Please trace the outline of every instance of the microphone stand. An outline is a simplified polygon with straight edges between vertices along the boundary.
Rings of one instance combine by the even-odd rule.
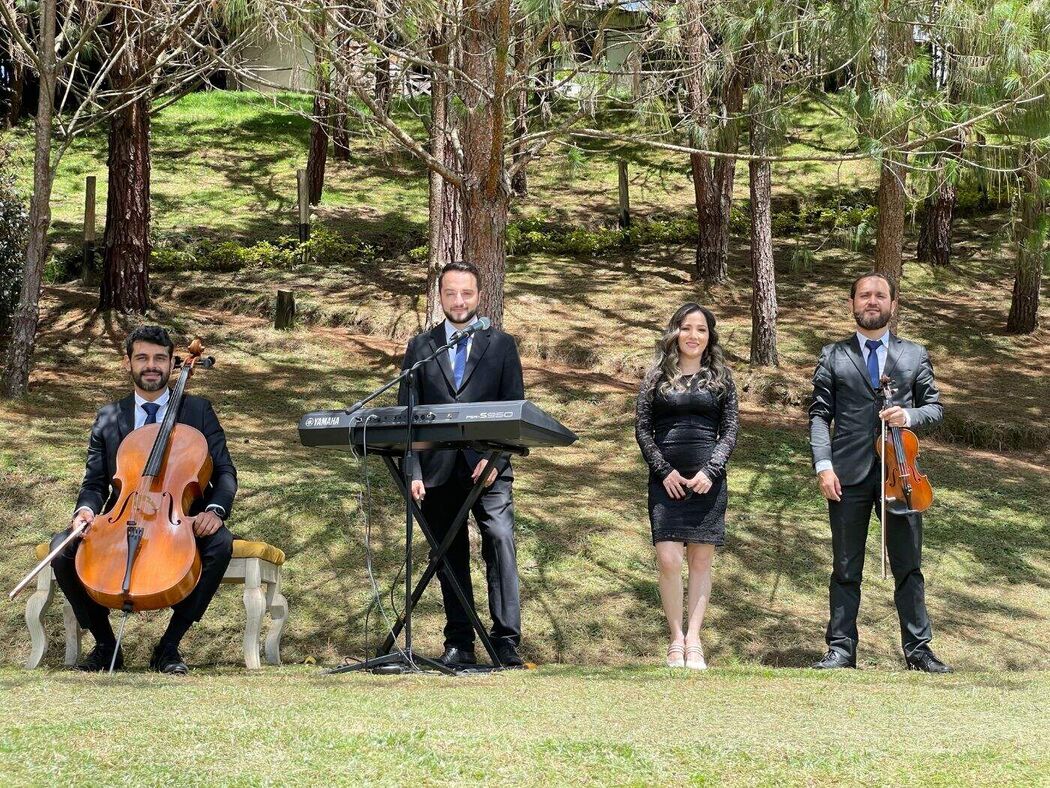
[[[421,672],[424,665],[447,675],[454,675],[456,671],[443,663],[428,657],[414,654],[412,642],[412,551],[414,524],[411,490],[412,481],[411,472],[415,457],[413,443],[416,371],[484,327],[480,324],[474,324],[468,328],[455,333],[451,341],[440,347],[427,357],[417,362],[349,408],[346,413],[352,414],[360,410],[367,404],[403,381],[407,381],[408,397],[406,413],[406,444],[402,465],[402,472],[405,488],[409,493],[405,496],[405,520],[406,538],[405,561],[405,609],[404,622],[405,644],[404,648],[387,654],[367,659],[362,662],[330,669],[326,673],[339,673],[360,670],[368,670],[381,673]]]

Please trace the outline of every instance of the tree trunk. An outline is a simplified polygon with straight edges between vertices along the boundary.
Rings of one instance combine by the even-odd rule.
[[[718,281],[724,281],[728,275],[728,251],[730,236],[731,209],[735,177],[736,160],[731,158],[719,158],[714,165],[714,174],[715,186],[720,202],[720,224],[718,230]],[[736,118],[743,108],[744,85],[743,74],[739,68],[734,68],[730,74],[724,87],[723,100],[724,116],[728,119],[721,129],[719,141],[719,150],[728,153],[736,154],[739,147],[739,122]]]
[[[953,213],[956,201],[956,183],[944,180],[935,193],[925,198],[916,257],[918,261],[931,263],[937,266],[948,266],[950,259],[952,236]]]
[[[30,231],[26,255],[26,263],[18,305],[11,322],[11,334],[6,355],[3,382],[3,395],[8,398],[21,398],[27,393],[39,315],[40,288],[48,251],[48,232],[51,219],[50,202],[54,173],[51,163],[54,99],[57,72],[55,48],[56,30],[56,0],[40,0],[38,7],[39,19],[40,85],[35,124],[34,177],[29,217]]]
[[[143,313],[149,308],[150,204],[150,101],[146,98],[139,98],[111,117],[109,136],[107,210],[104,234],[104,268],[100,297],[100,309]],[[130,82],[132,74],[122,71],[112,79]]]
[[[901,285],[906,202],[905,183],[906,154],[899,152],[899,147],[907,141],[908,133],[907,125],[900,124],[893,130],[881,129],[886,147],[880,160],[880,176],[874,270],[891,278],[897,285],[899,294]],[[908,54],[913,45],[912,25],[901,21],[891,20],[884,5],[881,15],[879,31],[879,50],[883,54],[879,61],[878,88],[890,90],[903,78]],[[897,316],[890,323],[891,330],[896,330]]]
[[[334,94],[331,112],[332,126],[333,160],[341,162],[349,162],[351,157],[350,136],[350,120],[349,116],[350,92],[347,83],[347,78],[338,72],[334,77],[335,81]]]
[[[751,309],[752,315],[752,333],[750,351],[750,361],[753,366],[778,366],[777,337],[777,303],[772,238],[771,205],[771,162],[751,160],[749,164],[751,212],[751,254],[753,289]],[[754,156],[768,153],[767,133],[763,126],[763,117],[754,112],[750,124],[751,151]]]
[[[704,0],[686,0],[683,10],[685,25],[683,40],[686,64],[683,76],[686,92],[686,102],[690,127],[690,143],[695,148],[708,147],[708,130],[710,114],[709,73],[712,67],[710,52],[710,39],[706,25],[706,5]],[[720,280],[718,258],[719,242],[718,235],[721,222],[721,202],[717,193],[710,156],[695,153],[690,156],[691,170],[697,219],[697,240],[695,260],[695,276],[708,283]]]
[[[903,154],[887,152],[883,155],[880,167],[880,181],[878,193],[878,218],[874,266],[875,270],[892,278],[899,288],[902,271],[902,256],[904,239],[906,198],[904,183],[906,173],[903,164]]]
[[[959,155],[963,148],[963,141],[960,134],[959,139],[950,145],[945,154],[938,156],[937,167],[938,187],[935,193],[925,199],[917,251],[917,260],[939,266],[946,266],[950,263],[953,223],[957,194],[957,186],[951,159]]]
[[[1034,150],[1027,148],[1022,155],[1022,179],[1024,191],[1021,197],[1021,214],[1017,234],[1017,257],[1012,299],[1006,327],[1010,334],[1030,334],[1039,326],[1038,315],[1042,269],[1050,256],[1047,248],[1045,232],[1041,232],[1040,224],[1045,220],[1046,206],[1040,191],[1040,175],[1038,171],[1038,158]]]
[[[695,277],[708,284],[712,284],[722,281],[724,277],[719,257],[720,250],[721,202],[716,186],[710,162],[710,157],[695,153],[690,156],[697,220],[697,241],[695,257]]]
[[[327,63],[322,61],[317,63],[317,87],[314,95],[307,167],[310,204],[315,206],[320,203],[324,186],[329,137],[328,131],[331,121],[328,96],[330,87],[329,83]]]
[[[550,35],[544,41],[542,49],[543,53],[535,78],[536,82],[535,96],[539,111],[541,125],[545,128],[549,127],[553,120],[553,111],[552,106],[553,98],[552,93],[555,82],[555,57],[552,52]]]
[[[374,70],[375,100],[384,113],[389,113],[391,98],[391,62],[389,54],[385,50],[381,49],[377,52]],[[389,27],[387,18],[388,10],[385,0],[376,0],[376,40],[384,46],[389,45],[390,41]]]
[[[502,328],[504,297],[505,259],[505,238],[509,201],[509,190],[504,163],[504,126],[510,19],[510,0],[465,0],[462,66],[464,73],[471,81],[463,80],[459,85],[464,107],[463,140],[464,167],[463,188],[464,227],[465,231],[464,258],[478,267],[482,275],[482,283],[479,313],[490,318],[495,327]],[[478,90],[473,84],[481,85],[485,92]]]
[[[436,323],[443,318],[438,289],[439,272],[446,263],[463,259],[463,214],[458,186],[447,182],[438,172],[431,170],[429,174],[429,242],[427,292],[427,317],[430,324]],[[452,137],[454,117],[449,108],[448,81],[449,45],[443,42],[444,31],[435,32],[434,60],[440,65],[431,73],[431,153],[454,172],[460,171],[462,164],[458,159]]]
[[[692,154],[690,160],[697,220],[697,240],[694,276],[708,284],[723,282],[727,277],[729,222],[735,167],[735,160],[718,158],[714,160],[704,154]],[[708,73],[711,69],[710,38],[704,22],[708,14],[704,0],[689,0],[684,10],[686,21],[685,35],[687,68],[684,75],[688,111],[692,128],[691,141],[694,147],[708,147],[710,136],[716,136],[715,148],[735,154],[738,144],[738,134],[734,120],[722,124],[717,135],[707,135],[711,122]],[[742,83],[738,70],[734,69],[724,77],[722,117],[730,117],[741,110],[743,95]]]
[[[10,61],[11,75],[10,93],[8,99],[7,115],[5,125],[14,126],[20,118],[22,110],[22,104],[26,79],[26,68],[18,59],[18,55],[12,48],[12,60]]]
[[[519,77],[522,81],[515,92],[513,98],[514,107],[513,140],[511,146],[511,160],[515,164],[527,154],[524,139],[528,133],[529,85],[528,63],[521,63],[525,55],[526,28],[524,22],[517,22],[515,26],[515,63]],[[526,167],[523,166],[515,172],[511,180],[511,193],[516,197],[527,197],[528,189]]]

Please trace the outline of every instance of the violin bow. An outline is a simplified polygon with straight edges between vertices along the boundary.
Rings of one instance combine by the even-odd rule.
[[[886,450],[887,422],[880,417],[881,431],[880,458],[880,490],[881,512],[880,520],[881,532],[881,576],[883,580],[887,580],[887,560],[886,511]],[[879,391],[882,395],[882,409],[886,408],[892,395],[891,380],[887,375],[883,375],[880,379],[881,386]]]

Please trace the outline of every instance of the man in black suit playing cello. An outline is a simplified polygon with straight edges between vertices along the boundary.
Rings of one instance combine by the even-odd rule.
[[[136,428],[163,421],[170,397],[168,382],[174,368],[174,345],[167,332],[159,326],[143,326],[134,330],[125,341],[125,364],[135,388],[127,397],[99,409],[90,435],[85,473],[70,527],[92,520],[115,503],[118,491],[112,486],[118,449],[125,436]],[[223,522],[230,514],[237,489],[237,473],[229,454],[224,432],[209,401],[201,397],[184,395],[177,421],[195,428],[205,436],[213,465],[212,474],[199,511],[188,511],[201,557],[201,575],[195,589],[175,606],[167,629],[153,652],[149,668],[165,673],[183,675],[189,671],[178,650],[182,638],[195,621],[200,620],[217,590],[232,556],[233,537]],[[76,539],[51,561],[56,580],[73,609],[80,626],[90,631],[96,640],[95,649],[76,667],[84,671],[108,670],[117,642],[109,620],[110,610],[89,597],[75,569],[75,558],[80,542]],[[68,530],[52,539],[53,548],[68,534]],[[116,667],[123,666],[123,655],[117,652]]]
[[[856,668],[857,626],[866,538],[872,509],[881,499],[880,463],[875,450],[881,419],[893,426],[922,428],[938,423],[944,416],[928,353],[923,346],[896,337],[886,328],[897,308],[897,285],[883,274],[867,273],[852,282],[849,304],[857,325],[856,334],[823,348],[813,379],[814,393],[809,413],[812,456],[822,493],[828,501],[834,564],[829,586],[830,614],[826,635],[828,653],[812,666],[819,669]],[[900,623],[903,650],[908,668],[933,673],[951,672],[929,649],[932,631],[925,603],[924,578],[921,570],[922,516],[918,513],[903,516],[887,512],[886,535],[888,556],[896,586],[894,598]],[[883,374],[892,378],[898,404],[879,411],[876,392]]]
[[[492,328],[475,333],[417,371],[417,403],[428,404],[524,400],[521,362],[512,336]],[[518,653],[521,635],[519,583],[513,532],[513,472],[509,462],[504,467],[491,469],[484,491],[471,509],[482,537],[482,554],[486,564],[489,606],[492,619],[491,640],[501,663],[508,667],[520,667],[523,663]],[[482,470],[483,458],[474,450],[423,450],[412,472],[411,490],[440,543]],[[446,319],[409,341],[403,364],[404,370],[449,342],[453,334],[474,322],[480,296],[481,276],[474,264],[454,261],[443,267],[439,280],[440,300]],[[445,646],[440,661],[449,666],[475,663],[474,630],[466,613],[441,570],[439,574],[446,617]],[[447,561],[464,592],[473,606],[467,529],[462,528],[448,549]],[[398,398],[401,405],[407,404],[407,387],[403,384]]]

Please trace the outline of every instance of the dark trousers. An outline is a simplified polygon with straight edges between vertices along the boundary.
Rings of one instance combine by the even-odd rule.
[[[841,502],[829,501],[829,516],[831,528],[834,566],[830,581],[830,615],[826,636],[828,647],[850,658],[855,658],[858,636],[856,621],[860,604],[866,540],[872,510],[881,515],[879,469],[878,463],[862,483],[842,488]],[[886,538],[888,558],[895,584],[894,598],[900,624],[902,644],[905,655],[910,657],[927,649],[932,637],[932,631],[925,603],[923,575],[921,571],[922,525],[921,514],[902,516],[887,512]]]
[[[172,607],[174,617],[179,617],[190,623],[201,620],[224,575],[232,556],[233,536],[225,525],[208,537],[198,537],[196,541],[201,557],[201,576],[194,590],[183,600]],[[75,569],[75,556],[80,544],[79,539],[71,543],[53,560],[52,565],[56,580],[69,602],[81,627],[90,631],[97,641],[113,640],[113,632],[109,622],[110,609],[99,604],[88,595]],[[52,541],[52,549],[67,535],[68,530],[55,536]]]
[[[521,636],[519,580],[513,531],[513,508],[512,479],[501,476],[481,494],[472,509],[482,540],[482,554],[486,567],[489,607],[492,620],[490,635],[495,646],[502,642],[517,646]],[[422,510],[439,544],[447,533],[456,514],[473,486],[470,476],[472,470],[460,454],[452,476],[447,483],[427,490]],[[442,567],[439,576],[446,618],[444,633],[446,647],[473,649],[475,633],[467,614],[452,590]],[[473,608],[474,601],[469,562],[469,541],[467,529],[464,524],[451,544],[445,558]]]

